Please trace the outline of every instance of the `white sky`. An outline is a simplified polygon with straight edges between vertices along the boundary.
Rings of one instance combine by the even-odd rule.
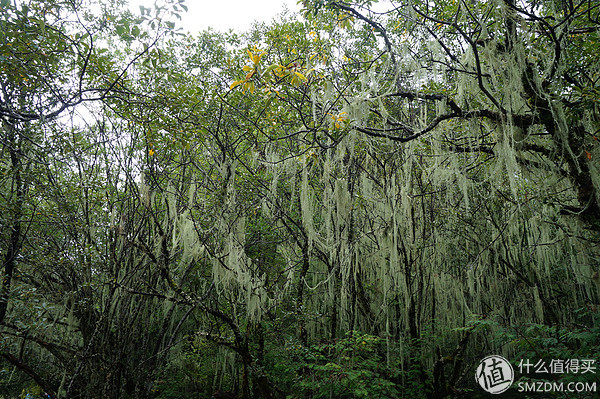
[[[244,31],[250,28],[253,21],[269,22],[283,10],[284,4],[289,10],[297,12],[301,9],[296,0],[186,0],[185,4],[188,8],[188,13],[181,12],[182,20],[176,22],[176,27],[181,27],[185,30],[195,33],[205,30],[210,26],[219,31],[227,31],[231,29],[238,31]],[[130,8],[135,14],[139,14],[139,5],[151,8],[154,4],[154,0],[129,0]]]

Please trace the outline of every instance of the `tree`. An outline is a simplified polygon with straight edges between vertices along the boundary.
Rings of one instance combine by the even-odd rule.
[[[469,345],[484,345],[468,326],[469,314],[502,318],[504,327],[532,321],[556,323],[562,316],[597,300],[589,260],[595,248],[575,262],[573,256],[591,243],[596,249],[598,206],[594,185],[597,120],[597,104],[578,99],[571,86],[575,72],[590,85],[596,73],[596,65],[575,63],[567,51],[571,29],[596,36],[596,6],[583,2],[555,19],[557,25],[545,26],[541,15],[552,10],[553,4],[530,4],[526,10],[506,2],[433,6],[417,3],[377,13],[369,11],[369,3],[315,2],[307,15],[313,24],[304,33],[318,42],[325,31],[339,52],[327,60],[305,47],[301,51],[288,47],[288,54],[300,54],[292,65],[314,71],[305,82],[283,95],[282,81],[290,64],[269,45],[256,61],[250,49],[245,78],[234,80],[230,87],[258,100],[276,84],[278,104],[286,103],[296,122],[282,140],[254,124],[254,132],[265,139],[264,153],[275,154],[266,164],[293,165],[279,168],[275,182],[290,180],[292,192],[269,199],[275,205],[285,198],[299,205],[295,215],[287,213],[298,247],[291,262],[301,266],[296,300],[301,300],[302,315],[318,314],[311,328],[315,337],[359,328],[377,334],[392,334],[395,340],[412,342],[416,351],[403,355],[405,365],[416,356],[428,359],[422,366],[423,383],[431,374],[431,396],[446,396],[457,383],[464,363],[454,360],[449,371],[443,347],[456,359]],[[446,343],[429,353],[422,343],[431,339],[431,331],[442,333],[456,327],[465,329],[464,337],[444,338]],[[325,283],[327,294],[314,294],[312,304],[304,298],[304,284],[316,290]],[[580,220],[593,230],[576,238]],[[552,281],[572,281],[560,290]],[[279,145],[291,137],[295,146]],[[576,296],[573,302],[566,300],[567,291]],[[510,304],[509,297],[525,301]],[[523,303],[535,303],[529,312]],[[566,216],[576,211],[579,220]],[[328,39],[318,44],[328,49]]]
[[[366,134],[404,142],[431,134],[436,128],[463,121],[484,122],[486,131],[497,130],[496,135],[445,137],[443,144],[458,151],[476,151],[500,157],[507,146],[513,159],[502,159],[508,164],[515,162],[530,169],[540,169],[567,179],[576,191],[579,206],[562,203],[562,212],[577,213],[594,227],[597,223],[598,211],[593,154],[597,147],[597,100],[594,87],[596,67],[589,57],[597,44],[597,5],[588,3],[530,2],[520,5],[508,0],[504,1],[471,4],[462,2],[433,6],[419,2],[403,7],[398,6],[378,14],[385,16],[378,19],[369,8],[369,3],[315,2],[315,10],[324,7],[340,15],[346,14],[373,30],[373,35],[380,37],[383,50],[393,62],[388,74],[383,74],[379,92],[389,103],[372,116],[372,120],[356,127]],[[428,113],[420,126],[415,123],[407,123],[395,112],[403,102],[419,109],[437,104],[444,109]],[[397,125],[392,117],[404,124]]]
[[[98,104],[126,92],[127,74],[136,61],[150,52],[172,23],[159,21],[170,12],[166,7],[157,7],[153,16],[147,8],[139,19],[122,12],[117,4],[87,8],[75,2],[49,2],[31,1],[14,3],[2,1],[2,28],[0,48],[2,60],[0,110],[2,121],[2,207],[4,212],[2,236],[3,265],[0,292],[0,323],[2,327],[3,359],[33,379],[37,385],[51,396],[74,397],[96,387],[94,381],[99,379],[101,386],[97,391],[114,397],[121,389],[121,370],[116,370],[116,382],[107,390],[105,384],[111,374],[105,366],[95,368],[87,364],[90,351],[96,349],[99,355],[104,351],[115,326],[129,321],[119,314],[109,321],[121,298],[114,298],[114,290],[97,303],[94,293],[106,281],[98,279],[99,260],[114,242],[108,234],[109,230],[98,231],[108,220],[99,185],[120,184],[119,179],[102,178],[101,170],[108,170],[112,137],[106,138],[105,122],[84,126],[85,114],[102,108]],[[123,53],[108,55],[108,44],[120,40],[130,44]],[[152,36],[144,27],[143,22],[153,26]],[[100,308],[103,299],[111,311]],[[83,104],[90,104],[90,108],[84,111]],[[85,139],[86,134],[92,134],[92,140]],[[106,334],[105,339],[98,339],[99,334]],[[81,375],[89,386],[80,382]]]

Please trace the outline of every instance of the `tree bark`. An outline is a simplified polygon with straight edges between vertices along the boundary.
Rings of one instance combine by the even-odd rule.
[[[11,198],[14,198],[13,211],[12,217],[10,223],[10,236],[3,262],[3,270],[2,285],[0,288],[0,324],[4,321],[6,314],[10,297],[10,291],[13,277],[16,267],[16,259],[21,247],[21,218],[22,218],[25,189],[21,173],[21,155],[20,144],[14,136],[13,129],[5,124],[4,127],[9,133],[8,147],[13,171],[13,176]]]

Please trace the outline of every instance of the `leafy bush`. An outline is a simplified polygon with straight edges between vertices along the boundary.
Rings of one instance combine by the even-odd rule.
[[[395,375],[394,368],[387,364],[384,356],[385,350],[384,346],[385,342],[382,338],[354,331],[347,333],[345,338],[336,341],[332,343],[326,343],[300,348],[292,345],[288,349],[294,352],[291,356],[297,358],[298,362],[293,363],[296,375],[295,387],[293,391],[299,394],[287,396],[289,398],[303,397],[308,398],[390,398],[399,396],[398,386],[393,380]]]
[[[516,371],[520,370],[519,365],[521,361],[530,363],[535,365],[538,361],[544,367],[549,370],[551,362],[556,361],[569,362],[573,359],[579,360],[590,359],[594,360],[593,367],[595,372],[574,372],[566,370],[562,373],[539,372],[532,366],[528,367],[522,366],[522,373],[516,373],[521,376],[516,382],[560,382],[566,385],[571,382],[593,382],[597,381],[598,366],[597,362],[600,357],[600,315],[596,309],[582,308],[575,311],[580,321],[577,325],[549,325],[533,323],[519,326],[511,326],[500,331],[498,336],[503,342],[508,342],[517,348],[517,354],[510,360]],[[578,397],[595,397],[596,393],[590,392],[578,392]]]

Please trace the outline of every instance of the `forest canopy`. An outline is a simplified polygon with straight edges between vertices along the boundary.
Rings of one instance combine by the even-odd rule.
[[[0,398],[401,398],[487,397],[473,376],[480,360],[492,354],[508,358],[517,371],[521,359],[598,359],[600,343],[600,62],[600,3],[591,0],[303,1],[301,15],[285,12],[270,23],[255,23],[249,31],[185,33],[176,24],[187,8],[184,0],[168,0],[131,12],[126,3],[98,0],[0,0]],[[516,372],[515,381],[552,381],[565,376]],[[568,375],[569,381],[598,381],[595,373]]]

